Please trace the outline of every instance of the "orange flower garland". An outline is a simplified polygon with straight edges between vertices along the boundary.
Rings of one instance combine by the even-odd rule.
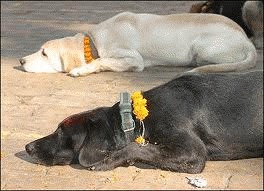
[[[91,52],[90,41],[89,37],[87,36],[85,36],[84,39],[84,55],[86,63],[89,63],[93,61],[94,59]]]
[[[140,91],[136,91],[138,92],[134,92],[131,97],[133,104],[133,112],[136,116],[137,119],[140,120],[140,125],[142,126],[143,130],[143,131],[142,135],[136,138],[135,141],[136,142],[139,144],[144,145],[142,146],[146,145],[146,142],[144,138],[144,133],[145,129],[143,121],[148,115],[148,111],[149,112],[146,107],[147,105],[147,101],[143,96]]]

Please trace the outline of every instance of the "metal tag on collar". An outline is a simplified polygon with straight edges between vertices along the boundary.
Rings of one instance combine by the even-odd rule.
[[[124,92],[120,93],[120,105],[119,103],[120,112],[122,123],[122,128],[124,132],[126,132],[131,131],[135,129],[135,123],[132,117],[132,110],[130,94],[127,92]]]

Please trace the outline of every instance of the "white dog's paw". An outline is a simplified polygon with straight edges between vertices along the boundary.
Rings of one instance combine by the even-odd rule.
[[[77,77],[82,76],[82,72],[80,68],[75,68],[69,72],[69,75],[72,77]]]
[[[85,76],[89,74],[95,73],[97,72],[95,67],[93,66],[95,65],[90,64],[88,65],[87,65],[77,68],[72,69],[69,73],[70,76],[73,77]]]

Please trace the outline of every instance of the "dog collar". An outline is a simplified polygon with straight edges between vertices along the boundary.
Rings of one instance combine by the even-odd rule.
[[[98,58],[99,58],[98,52],[95,46],[94,42],[91,37],[91,35],[85,34],[83,42],[84,46],[84,54],[85,62],[88,64],[92,62],[94,60]]]
[[[134,92],[132,96],[127,92],[124,92],[120,93],[120,101],[119,105],[121,118],[121,123],[122,129],[125,133],[126,139],[128,141],[134,141],[143,146],[145,146],[149,143],[146,141],[144,137],[145,129],[143,120],[148,116],[148,112],[149,112],[146,107],[146,104],[147,100],[143,98],[143,96],[141,92]],[[135,127],[135,123],[132,117],[132,110],[131,101],[132,99],[134,111],[133,112],[138,120],[139,120],[139,132],[141,127],[142,128],[142,132],[139,136],[135,136],[134,131]]]
[[[120,101],[119,106],[121,118],[121,125],[122,129],[125,133],[127,140],[131,140],[134,138],[134,134],[133,130],[135,129],[135,123],[132,117],[132,113],[131,98],[129,93],[127,92],[124,92],[120,93]]]

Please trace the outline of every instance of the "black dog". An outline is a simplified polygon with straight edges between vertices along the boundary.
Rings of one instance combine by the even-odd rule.
[[[232,1],[212,0],[208,0],[208,1],[196,3],[192,5],[189,12],[192,13],[209,13],[220,14],[227,17],[231,19],[241,26],[247,35],[252,41],[257,48],[263,48],[263,1]]]
[[[248,37],[251,37],[253,35],[251,30],[248,27],[243,20],[242,15],[242,8],[243,6],[246,1],[231,1],[213,0],[209,0],[209,1],[197,3],[197,4],[192,5],[190,12],[195,13],[211,13],[220,14],[225,16],[231,19],[240,25],[246,33]]]
[[[126,138],[126,134],[121,127],[121,119],[119,111],[119,102],[111,107],[104,107],[70,116],[60,123],[56,131],[50,135],[25,145],[28,154],[41,164],[49,165],[79,163],[88,169],[103,170],[109,170],[128,163],[137,161],[149,164],[159,168],[173,171],[191,173],[200,173],[204,168],[206,160],[228,160],[263,157],[263,71],[256,71],[240,74],[184,74],[165,84],[144,92],[143,96],[147,99],[147,106],[149,114],[144,121],[145,127],[145,138],[149,142],[146,146],[142,146],[132,140]],[[139,134],[137,126],[132,133]]]

